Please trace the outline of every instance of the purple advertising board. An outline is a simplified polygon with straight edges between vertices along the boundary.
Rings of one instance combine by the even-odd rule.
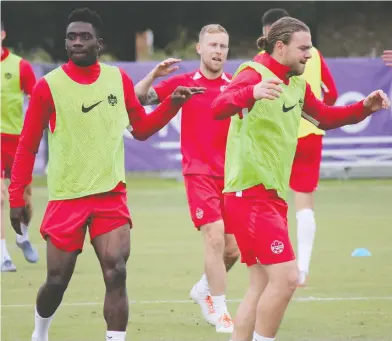
[[[378,160],[392,162],[392,109],[381,111],[358,124],[328,131],[324,140],[323,155],[323,164],[329,164],[344,162],[355,162],[359,163]],[[392,69],[385,66],[380,59],[350,58],[340,59],[326,59],[335,80],[339,95],[336,105],[347,105],[362,99],[373,90],[380,89],[384,90],[392,98]],[[180,138],[180,130],[181,111],[177,116],[170,121],[168,125],[146,141],[141,142],[134,140],[128,132],[124,132],[126,167],[126,171],[177,171],[181,169]],[[126,71],[135,83],[142,79],[156,64],[156,62],[139,62],[137,63],[114,63]],[[180,63],[180,69],[175,73],[185,73],[198,69],[199,61],[185,61]],[[231,60],[226,63],[225,71],[233,74],[242,61]],[[41,143],[42,153],[37,159],[36,172],[41,171],[46,147],[45,143]],[[51,68],[47,66],[45,71],[43,67],[36,66],[41,69],[36,71],[38,76]],[[146,106],[146,111],[150,112],[154,108]]]

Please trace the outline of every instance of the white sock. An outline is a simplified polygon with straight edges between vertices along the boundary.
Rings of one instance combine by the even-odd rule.
[[[226,296],[225,295],[222,295],[218,296],[212,296],[213,305],[216,312],[219,315],[226,313],[227,313],[226,298]]]
[[[255,332],[254,331],[253,340],[254,341],[273,341],[276,339],[274,338],[270,338],[264,337],[260,335]]]
[[[125,341],[126,334],[125,330],[124,332],[120,331],[107,331],[106,334],[106,340],[109,341]]]
[[[18,243],[22,243],[28,240],[28,226],[22,223],[21,222],[21,227],[22,235],[17,234],[16,238]]]
[[[299,270],[303,272],[309,273],[309,269],[311,257],[316,230],[316,226],[314,214],[313,210],[309,209],[304,209],[297,212],[296,216],[297,218],[297,240],[298,250],[297,248],[298,258]]]
[[[47,318],[44,318],[39,315],[36,308],[35,309],[35,328],[33,333],[33,337],[37,338],[39,340],[47,341],[48,339],[48,331],[54,315],[51,316]]]
[[[209,292],[209,287],[206,275],[204,273],[203,275],[197,284],[198,290],[201,292],[206,293],[204,294],[209,295],[210,291]]]
[[[6,245],[6,241],[5,239],[1,239],[1,262],[4,262],[6,260],[11,260],[11,258],[8,252]]]

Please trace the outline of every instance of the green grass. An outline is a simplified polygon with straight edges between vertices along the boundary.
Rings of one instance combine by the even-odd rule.
[[[325,181],[321,183],[317,198],[316,214],[318,226],[309,287],[297,290],[296,298],[324,298],[327,300],[297,300],[292,303],[284,320],[277,340],[294,341],[388,341],[392,340],[392,200],[392,180],[351,181]],[[129,181],[129,205],[135,226],[132,232],[132,249],[128,269],[128,291],[130,299],[136,302],[132,304],[127,340],[138,341],[219,341],[228,340],[228,336],[218,334],[202,320],[198,307],[188,301],[189,290],[202,272],[202,247],[201,240],[190,221],[183,186],[175,181],[132,177]],[[35,214],[31,226],[31,239],[38,247],[41,259],[37,265],[27,264],[13,242],[15,234],[8,228],[8,246],[19,272],[2,274],[2,302],[1,333],[3,341],[15,341],[30,340],[34,319],[34,303],[37,291],[45,277],[45,245],[38,232],[47,200],[47,193],[43,179],[36,179],[34,191]],[[61,306],[55,316],[50,333],[50,341],[91,341],[104,340],[105,326],[102,314],[104,288],[98,263],[87,238],[84,251],[79,258],[74,276]],[[237,264],[229,275],[228,299],[236,300],[228,304],[233,315],[247,284],[247,270],[242,264]],[[367,247],[372,253],[372,257],[362,258],[351,258],[351,252],[358,247]],[[291,209],[289,214],[293,244],[296,234],[294,213]],[[8,208],[4,213],[8,225]]]

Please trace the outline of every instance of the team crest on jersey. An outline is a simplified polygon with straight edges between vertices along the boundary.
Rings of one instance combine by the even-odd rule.
[[[196,211],[196,218],[198,219],[202,219],[204,215],[204,211],[200,208],[197,208]]]
[[[115,106],[118,103],[117,98],[117,97],[112,94],[111,93],[108,97],[108,102],[111,106]]]
[[[10,79],[12,78],[12,74],[8,72],[6,73],[5,74],[5,79],[9,80]]]
[[[228,86],[224,85],[220,87],[220,91],[223,92],[227,87]]]
[[[284,249],[284,245],[283,242],[276,240],[275,239],[271,245],[271,248],[272,252],[276,254],[280,254],[282,253]]]

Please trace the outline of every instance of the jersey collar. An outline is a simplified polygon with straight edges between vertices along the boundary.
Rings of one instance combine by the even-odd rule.
[[[289,80],[286,75],[290,72],[291,68],[282,64],[281,64],[272,57],[267,53],[261,53],[263,54],[259,54],[254,57],[254,61],[264,65],[266,67],[281,79],[285,84],[289,84]]]
[[[82,75],[87,77],[95,75],[100,73],[100,66],[98,60],[96,63],[89,66],[83,67],[76,65],[73,61],[69,60],[67,64],[65,64],[65,68],[69,73]]]

